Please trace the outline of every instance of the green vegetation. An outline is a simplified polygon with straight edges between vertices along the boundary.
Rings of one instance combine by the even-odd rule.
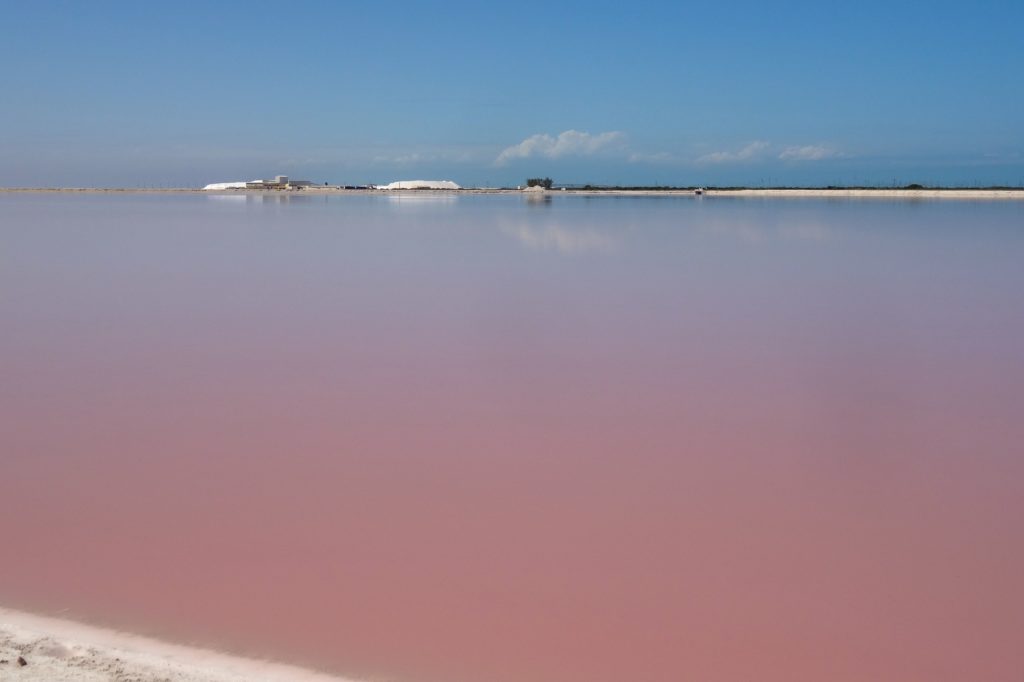
[[[527,187],[531,187],[540,186],[546,189],[551,189],[553,184],[552,178],[528,178],[526,182],[527,182]]]

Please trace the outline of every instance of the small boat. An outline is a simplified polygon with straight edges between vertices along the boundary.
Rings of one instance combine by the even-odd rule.
[[[694,194],[699,196],[704,194],[705,190],[703,187],[698,187],[694,189]]]

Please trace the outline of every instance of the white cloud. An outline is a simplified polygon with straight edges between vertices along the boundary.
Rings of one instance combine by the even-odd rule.
[[[777,157],[781,160],[808,161],[814,161],[837,157],[838,155],[836,151],[824,146],[814,145],[808,145],[804,146],[793,146],[785,148]]]
[[[513,160],[540,157],[555,159],[567,156],[584,156],[593,154],[623,145],[625,136],[619,131],[612,131],[595,134],[573,130],[567,130],[554,137],[547,134],[537,134],[527,138],[518,144],[506,148],[500,153],[495,161],[495,165],[504,165]]]
[[[759,156],[770,146],[768,142],[762,141],[755,141],[736,151],[721,151],[709,153],[702,156],[697,159],[698,162],[709,163],[725,163],[751,160]]]

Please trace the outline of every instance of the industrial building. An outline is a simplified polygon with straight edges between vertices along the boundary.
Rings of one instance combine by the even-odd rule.
[[[235,189],[249,189],[264,190],[268,189],[285,190],[292,190],[305,188],[313,185],[312,181],[304,180],[294,180],[284,175],[277,175],[271,180],[258,180],[213,183],[206,185],[203,189],[209,191],[213,191]]]

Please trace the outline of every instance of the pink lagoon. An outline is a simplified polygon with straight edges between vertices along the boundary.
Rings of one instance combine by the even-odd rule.
[[[5,193],[0,205],[0,605],[370,680],[401,682],[963,682],[1019,682],[1024,666],[1024,313],[1024,202],[559,196],[533,202],[509,195],[206,196]]]

